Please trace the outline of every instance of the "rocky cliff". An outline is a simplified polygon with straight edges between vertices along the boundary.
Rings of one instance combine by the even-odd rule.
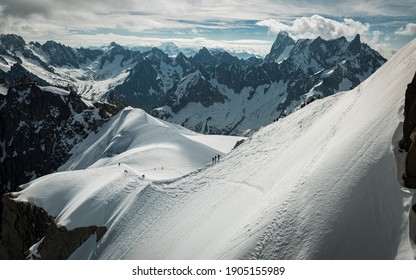
[[[28,202],[21,202],[15,201],[13,195],[9,193],[4,195],[2,200],[4,207],[3,214],[3,223],[0,242],[0,259],[38,259],[53,260],[66,259],[92,235],[96,235],[97,243],[105,233],[107,229],[101,226],[92,226],[72,229],[68,230],[62,226],[58,226],[53,217],[49,215],[41,208]]]
[[[416,126],[416,73],[412,81],[408,86],[405,95],[404,123],[403,124],[403,137],[400,142],[400,148],[408,152],[406,158],[405,173],[403,176],[404,182],[406,187],[411,188],[416,188]]]
[[[404,186],[411,189],[416,189],[416,72],[411,83],[407,87],[405,95],[405,107],[404,114],[403,133],[403,137],[400,142],[400,148],[408,152],[407,153],[405,163],[405,174],[403,174]],[[412,206],[409,211],[409,237],[416,245],[416,195],[413,195]]]

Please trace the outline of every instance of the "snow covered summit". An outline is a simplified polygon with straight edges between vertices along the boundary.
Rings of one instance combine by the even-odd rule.
[[[143,175],[147,178],[156,180],[176,178],[190,173],[205,165],[210,165],[214,156],[221,155],[231,150],[242,137],[236,137],[201,135],[177,125],[162,121],[149,115],[142,110],[129,107],[123,110],[110,121],[101,128],[97,134],[91,134],[86,140],[71,151],[72,157],[58,171],[75,170],[108,166],[122,166],[126,170],[138,175]]]

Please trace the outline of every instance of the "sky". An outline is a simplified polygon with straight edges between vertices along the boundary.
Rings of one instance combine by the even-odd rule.
[[[268,53],[277,34],[281,31],[286,31],[295,39],[321,37],[328,40],[344,36],[351,41],[358,32],[362,40],[387,58],[391,57],[397,50],[416,37],[416,6],[414,0],[369,0],[365,1],[351,0],[338,1],[322,0],[303,1],[299,0],[280,1],[266,0],[133,0],[0,0],[0,33],[7,34],[12,33],[20,35],[27,41],[37,41],[41,43],[52,40],[74,47],[103,46],[113,41],[126,46],[157,46],[165,42],[173,42],[182,47],[200,48],[204,46],[263,55]]]

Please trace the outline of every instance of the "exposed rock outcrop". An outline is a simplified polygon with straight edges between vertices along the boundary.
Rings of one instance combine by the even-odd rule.
[[[67,230],[64,226],[58,227],[55,221],[52,220],[47,229],[46,234],[41,243],[39,244],[38,249],[41,259],[50,260],[63,260],[68,259],[70,255],[88,239],[92,235],[96,234],[96,242],[98,242],[105,233],[107,231],[106,227],[102,227],[92,226],[76,228],[72,230]]]
[[[41,239],[46,233],[48,225],[54,218],[50,216],[42,209],[28,202],[18,202],[13,199],[13,195],[9,193],[4,195],[2,199],[3,205],[3,223],[1,235],[0,250],[0,259],[24,259],[26,256],[26,251],[34,244],[40,241]]]
[[[415,130],[416,126],[416,73],[411,83],[407,87],[405,95],[404,121],[403,128],[403,137],[400,143],[400,148],[408,151],[412,142],[411,135],[414,130]]]
[[[414,189],[416,186],[416,72],[411,83],[408,84],[405,96],[404,121],[403,126],[403,137],[399,144],[400,148],[407,151],[405,163],[405,174],[403,174],[403,178],[405,187]],[[409,239],[416,245],[416,196],[413,196],[412,205],[409,211]]]
[[[405,95],[405,105],[404,116],[403,133],[403,137],[400,142],[400,148],[408,151],[406,158],[405,169],[405,173],[403,176],[405,186],[409,188],[416,188],[416,146],[415,142],[416,138],[416,73],[412,81],[408,86]]]
[[[412,205],[414,205],[410,208],[409,215],[409,237],[411,241],[415,244],[416,244],[416,196],[414,196],[412,201]]]
[[[49,215],[45,210],[29,202],[21,202],[14,199],[13,195],[9,193],[3,196],[3,202],[4,206],[3,213],[2,237],[0,241],[0,259],[23,259],[27,258],[29,254],[33,254],[29,250],[34,244],[38,243],[36,255],[36,259],[45,259],[53,260],[66,259],[92,235],[96,234],[96,241],[98,242],[108,229],[102,226],[92,226],[76,228],[68,231],[64,226],[58,226],[53,217]]]

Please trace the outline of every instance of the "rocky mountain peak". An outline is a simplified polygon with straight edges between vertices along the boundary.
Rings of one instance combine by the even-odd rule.
[[[109,52],[113,52],[122,53],[126,50],[124,47],[114,42],[111,42],[109,46]]]
[[[272,46],[269,54],[265,57],[265,61],[268,62],[274,62],[278,60],[286,51],[287,54],[294,45],[295,45],[295,41],[291,38],[287,32],[280,32],[277,36]]]
[[[21,36],[13,34],[1,34],[0,37],[0,46],[13,52],[17,50],[19,50],[23,49],[26,44],[24,40]]]
[[[360,39],[360,35],[358,33],[353,40],[351,42],[348,47],[348,50],[352,53],[356,54],[357,53],[361,50],[361,46],[362,44]]]
[[[165,61],[169,59],[169,56],[160,49],[156,47],[153,47],[150,52],[146,55],[146,58],[156,63],[156,61],[160,62],[161,61]]]
[[[51,60],[51,64],[55,66],[72,66],[78,68],[79,68],[79,64],[77,61],[78,59],[76,51],[70,47],[64,45],[50,40],[43,44],[41,48],[44,52],[50,56]]]

